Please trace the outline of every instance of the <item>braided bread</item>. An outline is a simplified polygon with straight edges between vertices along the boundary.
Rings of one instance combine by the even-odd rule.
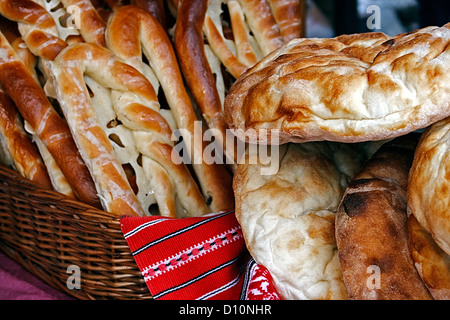
[[[94,179],[105,210],[113,213],[138,215],[149,214],[150,209],[139,202],[122,166],[127,160],[136,173],[136,179],[151,180],[146,185],[138,182],[139,192],[151,196],[153,190],[161,215],[172,216],[176,215],[175,198],[179,199],[185,213],[180,215],[200,215],[206,213],[207,209],[203,198],[185,165],[178,165],[171,159],[172,151],[171,130],[167,122],[159,113],[159,105],[153,86],[138,70],[120,61],[108,50],[93,44],[81,43],[70,46],[62,52],[52,64],[52,77],[59,101],[79,149]],[[110,98],[105,94],[95,106],[91,100],[85,81],[87,76],[104,88],[110,90]],[[142,170],[145,174],[138,174],[138,170]],[[172,189],[167,191],[163,188]]]
[[[107,31],[107,42],[108,46],[114,54],[134,67],[149,78],[149,80],[161,85],[178,128],[182,129],[181,134],[186,145],[192,165],[204,195],[212,211],[216,212],[233,209],[234,200],[231,187],[231,176],[224,166],[215,163],[209,164],[202,158],[200,164],[194,159],[194,155],[202,155],[205,143],[195,143],[195,123],[197,119],[190,99],[185,89],[182,77],[171,42],[165,31],[155,18],[148,12],[135,6],[130,5],[118,8],[109,21]],[[144,64],[142,60],[143,52],[150,65]],[[131,15],[134,19],[128,19]]]
[[[75,11],[72,14],[79,16],[78,23],[79,21],[79,26],[77,26],[81,35],[85,42],[97,44],[101,46],[106,46],[105,34],[106,30],[106,24],[103,19],[90,1],[80,0],[60,0],[66,9],[66,10],[70,11],[69,8]]]
[[[264,56],[282,46],[284,43],[280,30],[273,15],[268,1],[254,0],[240,0],[239,2],[244,12],[250,28],[252,30]]]
[[[227,81],[226,76],[222,71],[221,66],[222,64],[233,78],[237,78],[248,68],[252,66],[266,54],[284,44],[284,40],[269,3],[265,0],[249,1],[245,0],[215,1],[201,1],[186,0],[172,2],[177,14],[174,37],[174,45],[178,54],[180,66],[192,95],[208,126],[217,130],[216,139],[224,148],[224,152],[227,163],[236,164],[238,155],[235,145],[227,146],[224,142],[228,128],[223,116],[223,103],[228,86],[232,79]],[[223,3],[227,5],[230,21],[225,23],[222,18]],[[300,6],[300,1],[293,1],[288,6]],[[232,27],[231,32],[225,33],[224,29],[229,31],[228,22]],[[205,46],[204,37],[208,41]],[[192,53],[187,56],[186,52]],[[232,170],[236,167],[231,165]]]
[[[258,134],[259,129],[279,130],[280,143],[325,140],[351,142],[387,139],[425,127],[450,115],[450,76],[447,70],[450,63],[450,23],[442,27],[427,27],[411,33],[390,37],[381,33],[345,35],[330,39],[295,39],[266,57],[243,75],[234,83],[225,100],[225,119],[232,129],[236,129],[240,138],[254,143],[267,138],[265,133]],[[253,129],[254,134],[243,135],[249,129]]]
[[[177,53],[180,66],[194,100],[201,111],[202,116],[209,127],[216,129],[221,133],[217,137],[219,144],[224,146],[224,137],[226,137],[226,132],[227,126],[223,118],[222,105],[219,93],[216,88],[216,81],[209,65],[204,48],[203,33],[203,22],[207,8],[207,1],[199,1],[183,0],[178,9],[174,38],[174,46]],[[235,153],[225,152],[225,156],[228,158],[230,163],[235,163]],[[218,83],[222,78],[216,77]]]
[[[51,0],[47,1],[37,0],[28,0],[14,1],[6,0],[1,3],[0,9],[0,13],[9,18],[9,23],[15,20],[19,37],[11,41],[11,45],[38,83],[42,80],[46,84],[43,86],[45,94],[49,97],[54,98],[53,88],[48,80],[49,66],[48,62],[56,57],[67,45],[66,41],[76,42],[81,41],[78,30],[72,27],[62,26],[61,21],[68,15],[58,0]],[[72,198],[76,198],[73,190],[57,163],[47,148],[45,144],[34,131],[32,127],[25,121],[24,126],[25,130],[32,135],[47,169],[54,189]],[[36,72],[37,62],[38,58],[43,72],[44,79],[39,79]]]
[[[268,0],[273,13],[275,19],[280,30],[281,35],[284,41],[287,42],[295,38],[301,37],[305,37],[305,29],[304,25],[306,16],[305,17],[306,12],[305,7],[304,0]]]
[[[82,201],[93,206],[100,207],[100,204],[95,187],[89,172],[82,160],[66,123],[54,109],[48,100],[44,92],[28,68],[17,55],[5,37],[0,32],[0,82],[4,89],[14,102],[20,113],[35,133],[44,144],[61,169],[68,182],[70,183],[77,198]]]
[[[0,129],[1,145],[4,150],[3,154],[10,158],[10,162],[6,162],[18,171],[21,175],[30,180],[35,182],[45,189],[52,189],[52,184],[48,175],[47,169],[43,162],[39,153],[32,141],[24,129],[21,118],[14,104],[7,94],[0,88]]]
[[[53,187],[53,189],[71,198],[76,199],[76,197],[72,188],[60,168],[58,164],[52,156],[45,144],[39,137],[30,125],[25,120],[23,126],[25,131],[32,135],[32,139],[35,143],[43,160]],[[29,50],[24,41],[20,38],[17,38],[11,42],[11,47],[16,51],[17,55],[23,62],[34,79],[39,83],[39,78],[36,71],[37,61],[36,57]]]
[[[28,49],[35,55],[49,60],[53,60],[61,50],[67,46],[65,40],[60,37],[58,28],[53,16],[47,11],[45,7],[31,0],[22,0],[18,1],[6,0],[0,2],[0,13],[9,19],[18,22],[18,27],[24,41],[27,45]],[[45,0],[44,3],[48,4]],[[66,33],[66,36],[70,35]]]

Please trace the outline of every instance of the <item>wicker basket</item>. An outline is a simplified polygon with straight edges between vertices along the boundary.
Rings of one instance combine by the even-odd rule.
[[[120,219],[116,216],[71,199],[59,193],[40,189],[30,181],[22,177],[17,173],[0,165],[0,249],[35,275],[53,287],[79,299],[152,299],[151,295],[135,262],[120,228]],[[74,265],[79,267],[81,272],[81,288],[69,289],[67,283],[72,274],[67,268]]]

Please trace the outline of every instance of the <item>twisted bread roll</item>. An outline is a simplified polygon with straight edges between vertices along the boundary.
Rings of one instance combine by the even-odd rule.
[[[209,2],[204,19],[204,33],[207,40],[213,51],[224,65],[228,71],[234,78],[238,78],[247,68],[253,66],[262,56],[259,49],[255,49],[252,45],[248,29],[245,23],[245,19],[243,11],[241,7],[237,1],[232,0],[227,3],[229,10],[233,36],[236,45],[233,44],[231,40],[225,38],[221,16],[222,11],[221,7],[222,1]]]
[[[447,70],[450,63],[450,23],[442,27],[430,27],[392,37],[379,33],[345,35],[330,39],[295,39],[267,56],[238,79],[233,85],[226,98],[224,107],[226,120],[232,129],[239,129],[237,133],[241,139],[247,139],[239,131],[244,132],[254,128],[255,134],[247,136],[249,142],[255,143],[266,139],[271,130],[280,130],[280,143],[325,140],[349,142],[388,139],[426,126],[450,115],[450,76]],[[267,130],[259,135],[258,131],[263,128]]]
[[[450,141],[450,117],[432,125],[424,132],[416,152],[409,176],[408,195],[408,208],[423,228],[430,233],[440,248],[449,255],[450,253],[450,199],[449,194],[450,178],[449,171],[450,159],[449,155]]]
[[[218,143],[226,148],[224,141],[225,141],[227,126],[223,118],[222,103],[216,87],[216,81],[208,62],[205,51],[203,37],[203,23],[209,1],[201,1],[183,0],[179,6],[177,16],[174,38],[174,46],[176,50],[180,66],[189,88],[197,105],[201,111],[202,116],[209,127],[218,130],[218,134],[215,135]],[[224,155],[228,160],[229,163],[236,163],[236,152],[233,150],[224,151]]]
[[[67,46],[66,45],[65,41],[59,38],[56,24],[51,15],[44,8],[34,1],[28,0],[14,1],[6,0],[0,2],[0,13],[8,19],[19,22],[19,29],[25,42],[32,53],[37,56],[41,56],[51,60],[53,60],[60,51]]]
[[[103,208],[110,213],[133,215],[143,215],[143,211],[126,177],[124,170],[116,158],[109,140],[98,122],[96,114],[90,104],[89,95],[83,79],[85,73],[96,73],[105,79],[105,81],[116,82],[124,91],[127,86],[115,77],[124,76],[124,81],[134,76],[135,70],[121,69],[121,65],[115,65],[111,56],[105,50],[82,43],[65,49],[52,64],[52,78],[59,102],[78,148],[94,180]],[[116,75],[111,74],[111,67],[115,67]],[[108,62],[113,62],[108,69]]]
[[[53,189],[74,199],[77,199],[72,188],[57,163],[48,150],[46,146],[36,133],[26,121],[24,121],[24,126],[25,131],[32,135],[32,139],[38,148],[40,155],[41,156],[52,184]],[[34,79],[39,83],[38,75],[36,71],[37,61],[36,57],[29,50],[24,41],[20,38],[16,38],[11,44],[12,47],[23,62]]]
[[[25,131],[32,135],[32,139],[35,143],[43,160],[51,181],[54,190],[69,197],[73,199],[77,199],[73,189],[62,171],[59,165],[47,148],[44,142],[40,139],[26,121],[24,127]]]
[[[142,59],[143,53],[148,60],[150,66],[162,88],[178,128],[182,129],[181,134],[186,145],[192,165],[211,210],[215,212],[234,209],[234,199],[231,186],[231,176],[224,167],[216,163],[208,164],[201,156],[201,163],[196,162],[195,155],[202,155],[205,145],[203,139],[201,143],[195,142],[195,135],[203,132],[196,132],[195,126],[197,119],[190,99],[185,89],[181,73],[179,69],[177,59],[168,35],[156,19],[149,13],[138,7],[130,5],[118,8],[109,21],[107,31],[107,44],[114,54],[134,67],[142,73],[147,74],[149,79],[153,78],[149,73],[148,66],[143,63]],[[128,19],[131,15],[135,19]]]
[[[2,149],[5,149],[6,155],[11,157],[13,167],[24,177],[38,184],[45,189],[52,189],[52,185],[46,167],[43,162],[39,153],[29,136],[24,130],[21,118],[14,104],[7,94],[0,88],[0,132]]]
[[[285,1],[273,0],[269,1],[263,0],[231,0],[227,1],[209,1],[204,20],[204,32],[210,46],[219,59],[234,78],[238,78],[247,68],[251,67],[259,60],[270,52],[280,47],[286,42],[301,35],[303,30],[302,25],[304,19],[301,12],[304,8],[304,1],[294,0]],[[221,20],[222,6],[226,3],[230,20],[231,36],[225,32],[226,24]]]
[[[285,43],[295,38],[301,37],[305,37],[305,28],[304,26],[306,17],[306,13],[304,0],[268,0],[269,3],[278,26],[279,26],[280,32]]]
[[[225,77],[221,69],[221,63],[234,78],[238,78],[247,68],[252,66],[266,54],[271,51],[280,47],[284,41],[275,17],[276,15],[281,23],[282,15],[278,10],[276,4],[282,5],[277,1],[273,1],[274,7],[278,14],[273,12],[269,3],[265,0],[195,1],[187,0],[183,1],[173,1],[173,6],[176,10],[177,18],[174,37],[175,48],[178,54],[180,65],[193,96],[208,126],[217,130],[216,139],[223,147],[227,163],[237,163],[237,151],[234,144],[228,146],[224,143],[228,127],[223,118],[223,102],[227,89]],[[222,7],[224,3],[228,9],[232,30],[225,33],[226,27],[222,20]],[[292,1],[285,7],[290,8],[296,6],[300,7],[300,1]],[[284,19],[292,18],[291,14],[283,14]],[[207,41],[205,45],[203,34]],[[297,22],[299,17],[294,18]],[[189,55],[184,53],[193,52]],[[231,165],[234,171],[235,166]]]
[[[396,300],[401,299],[424,300],[433,299],[422,281],[414,265],[409,248],[408,237],[406,192],[408,180],[408,174],[413,158],[418,139],[418,134],[413,133],[398,138],[384,144],[365,164],[361,171],[349,184],[343,196],[336,214],[336,238],[338,251],[344,279],[350,299],[381,299]]]
[[[61,3],[65,6],[66,10],[72,12],[72,15],[75,15],[75,18],[79,23],[78,29],[85,42],[89,43],[93,43],[102,46],[106,47],[105,31],[106,33],[106,24],[103,19],[90,1],[82,0],[61,0]]]
[[[126,174],[105,131],[106,126],[114,127],[113,121],[122,123],[123,135],[116,135],[118,147],[124,146],[128,151],[127,145],[132,142],[142,158],[141,162],[148,179],[165,179],[152,184],[162,215],[175,216],[175,197],[179,198],[188,215],[200,215],[206,213],[207,208],[201,195],[185,164],[176,165],[172,158],[171,130],[164,118],[159,113],[159,104],[154,90],[150,82],[136,69],[120,61],[108,50],[99,46],[87,43],[70,46],[57,57],[52,66],[53,78],[59,101],[81,153],[96,183],[105,210],[119,214],[143,215],[144,211],[127,179]],[[117,117],[102,125],[99,121],[112,112],[108,108],[108,101],[103,99],[95,111],[85,83],[85,77],[90,77],[102,86],[111,90],[111,102]],[[140,191],[148,193],[152,191],[147,185],[145,190],[140,186]],[[177,192],[166,192],[163,188],[173,188]]]
[[[281,47],[284,43],[279,27],[277,24],[271,8],[269,2],[265,0],[238,0],[244,12],[250,28],[254,33],[256,39],[261,49],[263,56],[267,55],[268,53]]]
[[[54,60],[59,53],[70,43],[83,41],[78,31],[75,21],[79,20],[78,17],[72,18],[65,10],[59,0],[22,0],[18,1],[6,0],[1,2],[0,7],[0,13],[12,21],[17,21],[18,30],[26,46],[39,60],[41,66],[45,77],[44,82],[48,79],[49,67],[49,61]],[[43,86],[47,94],[50,95],[52,91],[48,82]],[[63,26],[62,21],[65,20],[67,25]],[[72,15],[77,16],[76,12]],[[69,23],[69,21],[74,21],[73,23]]]
[[[33,76],[12,48],[4,36],[0,32],[0,83],[14,102],[20,113],[46,147],[52,156],[58,164],[67,180],[71,185],[76,196],[79,200],[96,207],[100,207],[100,203],[91,177],[84,163],[72,138],[69,128],[65,122],[53,108],[42,89]]]
[[[73,42],[81,41],[78,31],[72,26],[62,26],[61,21],[68,14],[60,5],[58,0],[43,1],[39,0],[26,0],[16,1],[4,0],[0,6],[0,13],[7,17],[11,23],[13,21],[17,22],[19,37],[11,42],[11,45],[27,67],[31,75],[35,78],[38,83],[40,82],[36,73],[36,57],[39,57],[40,67],[42,67],[44,82],[48,79],[49,67],[49,61],[53,60],[67,45],[66,40]],[[47,149],[45,144],[34,131],[32,127],[25,122],[25,130],[33,135],[33,139],[37,145],[46,166],[55,190],[72,198],[76,198],[72,188],[55,160],[51,154]],[[54,98],[53,90],[50,83],[47,81],[44,86],[44,92],[50,97]]]

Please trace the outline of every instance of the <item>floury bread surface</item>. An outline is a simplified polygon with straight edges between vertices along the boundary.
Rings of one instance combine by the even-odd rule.
[[[362,161],[361,154],[348,145],[325,142],[318,143],[290,144],[279,146],[279,169],[276,174],[268,175],[261,174],[264,165],[259,162],[251,164],[252,157],[238,167],[235,173],[233,185],[236,197],[236,216],[241,225],[247,246],[250,252],[257,262],[265,266],[271,273],[278,293],[285,299],[347,299],[347,294],[343,281],[337,253],[334,230],[335,214],[348,180],[359,171]]]
[[[406,193],[408,181],[408,172],[411,165],[419,134],[412,133],[386,143],[366,162],[360,172],[349,184],[343,196],[336,215],[336,238],[339,258],[343,273],[343,278],[348,291],[349,299],[362,300],[422,300],[433,299],[420,277],[413,262],[409,248]]]
[[[425,127],[450,115],[450,75],[448,71],[450,64],[450,23],[440,27],[428,27],[411,33],[390,37],[382,33],[367,33],[341,36],[329,39],[315,39],[301,38],[292,40],[281,48],[272,52],[242,75],[232,86],[224,102],[225,120],[232,129],[237,129],[237,135],[255,129],[253,135],[247,133],[241,138],[253,143],[264,141],[267,137],[258,134],[260,128],[280,130],[280,143],[326,140],[330,141],[351,142],[388,139]]]

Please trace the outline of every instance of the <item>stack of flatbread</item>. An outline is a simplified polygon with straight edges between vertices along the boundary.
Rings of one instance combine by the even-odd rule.
[[[271,53],[246,72],[234,83],[225,100],[225,119],[238,137],[252,145],[264,146],[270,143],[272,158],[278,165],[277,173],[267,174],[263,170],[267,165],[258,154],[249,153],[241,161],[234,177],[236,212],[251,254],[271,271],[277,290],[284,299],[448,299],[450,295],[450,156],[450,120],[450,23],[441,27],[429,27],[393,37],[380,33],[345,35],[330,39],[295,39]]]

